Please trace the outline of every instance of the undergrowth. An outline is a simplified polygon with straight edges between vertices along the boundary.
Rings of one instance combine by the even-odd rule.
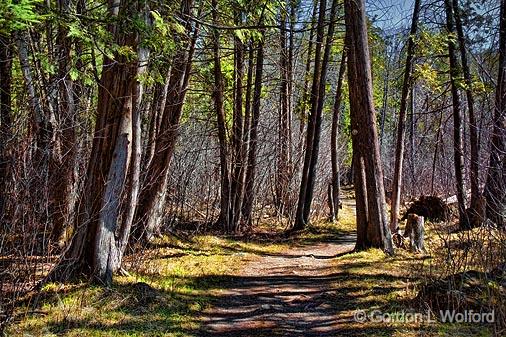
[[[224,287],[233,275],[240,275],[243,265],[260,260],[263,255],[286,252],[292,248],[304,246],[309,253],[313,244],[353,235],[355,224],[354,209],[346,205],[341,211],[339,223],[318,222],[310,225],[306,231],[291,236],[268,233],[257,233],[247,236],[220,236],[205,234],[183,237],[165,236],[156,240],[151,246],[141,252],[126,257],[124,266],[129,275],[117,276],[112,287],[105,288],[85,283],[75,284],[47,284],[40,293],[26,301],[18,310],[17,319],[6,332],[10,336],[194,336],[202,326],[198,316],[212,305],[216,295],[214,291]],[[361,336],[486,336],[493,334],[488,325],[444,324],[440,322],[377,322],[369,319],[364,322],[357,322],[352,318],[357,310],[364,310],[369,314],[374,311],[383,313],[426,312],[414,302],[426,270],[444,274],[444,258],[441,254],[441,247],[445,247],[445,240],[429,225],[426,254],[414,254],[398,248],[394,256],[388,256],[378,249],[342,254],[332,260],[333,275],[336,279],[334,287],[327,294],[335,304],[336,320],[342,322],[342,335]],[[459,234],[451,234],[456,241]],[[483,242],[479,246],[487,247]]]

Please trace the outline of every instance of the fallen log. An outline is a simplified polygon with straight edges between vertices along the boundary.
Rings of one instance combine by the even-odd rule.
[[[447,221],[450,219],[451,213],[450,207],[448,205],[442,198],[435,196],[421,196],[418,200],[414,201],[407,210],[404,215],[400,220],[403,221],[407,219],[409,214],[415,214],[429,220],[434,221]]]

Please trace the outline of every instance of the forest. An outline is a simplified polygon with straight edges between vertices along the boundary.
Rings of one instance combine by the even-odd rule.
[[[0,336],[506,336],[506,0],[0,0]]]

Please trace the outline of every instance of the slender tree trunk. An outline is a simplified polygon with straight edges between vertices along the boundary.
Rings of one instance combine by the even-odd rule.
[[[306,138],[306,146],[304,160],[304,164],[301,179],[298,201],[293,230],[300,230],[304,228],[306,224],[304,207],[307,196],[307,192],[309,180],[309,168],[312,156],[314,136],[316,120],[316,113],[318,98],[318,91],[320,87],[321,63],[321,52],[324,35],[324,28],[326,4],[326,0],[320,0],[318,21],[317,28],[317,35],[315,51],[315,59],[312,88],[311,89],[311,110],[308,123]]]
[[[313,196],[316,177],[316,167],[318,159],[320,141],[322,117],[323,109],[325,101],[325,96],[326,76],[330,57],[336,17],[338,1],[334,0],[331,7],[329,26],[326,39],[325,48],[322,62],[316,104],[314,131],[314,138],[313,138],[311,155],[308,170],[308,179],[303,211],[303,220],[306,225],[309,221],[309,217]]]
[[[368,217],[367,194],[365,168],[363,158],[354,154],[353,157],[352,166],[353,180],[355,193],[356,207],[357,237],[355,248],[355,250],[364,250],[372,246],[373,244],[368,234],[368,229],[370,226]],[[358,146],[358,142],[352,142],[353,152],[357,154],[360,150]]]
[[[466,213],[466,208],[464,176],[463,136],[463,132],[461,104],[460,96],[458,90],[459,65],[456,54],[456,48],[455,41],[449,38],[448,47],[450,66],[450,75],[453,111],[454,131],[454,165],[456,181],[456,186],[459,216],[459,225],[461,229],[468,229],[469,224]],[[445,0],[445,4],[448,33],[454,33],[454,21],[451,0]]]
[[[133,92],[132,105],[132,138],[131,145],[132,151],[129,169],[130,174],[125,183],[125,189],[130,192],[125,196],[126,201],[122,204],[122,212],[124,215],[121,220],[120,234],[117,241],[119,259],[121,262],[129,241],[131,230],[134,226],[134,221],[140,194],[140,182],[142,154],[141,125],[141,118],[143,105],[144,89],[144,84],[138,81]],[[138,59],[137,78],[141,78],[147,71],[150,54],[150,50],[143,46],[139,46],[137,52]],[[150,23],[150,12],[148,2],[140,2],[141,18],[148,27]]]
[[[338,156],[338,140],[341,109],[342,86],[346,67],[346,50],[343,50],[339,71],[336,92],[333,109],[333,114],[331,130],[331,166],[332,170],[331,193],[332,205],[330,215],[330,221],[334,222],[334,221],[338,220],[338,216],[340,199],[340,174]]]
[[[492,133],[489,166],[484,194],[487,201],[487,217],[499,226],[506,226],[506,0],[501,0],[499,52],[499,67],[495,101],[494,124]]]
[[[261,97],[263,75],[264,53],[264,49],[263,41],[261,41],[258,46],[255,74],[253,100],[252,105],[252,115],[249,139],[249,144],[248,161],[246,173],[245,198],[242,212],[244,221],[248,227],[252,227],[252,214],[255,196],[254,193],[254,189],[256,173],[258,132],[258,126],[260,117]]]
[[[236,232],[239,228],[244,191],[244,146],[243,139],[244,127],[243,104],[243,88],[244,66],[244,45],[238,37],[234,37],[234,73],[235,77],[234,100],[233,122],[232,137],[232,150],[233,154],[231,188],[231,208],[229,217],[230,221],[230,227],[231,231]],[[242,13],[239,10],[236,14],[236,23],[238,26],[242,23],[240,18]]]
[[[470,207],[473,212],[476,210],[480,196],[479,183],[479,151],[478,130],[474,105],[474,98],[472,90],[473,85],[469,66],[467,58],[466,46],[462,23],[460,14],[460,10],[458,0],[452,0],[456,28],[459,45],[461,59],[462,69],[466,86],[466,96],[468,108],[469,122],[470,148],[471,152],[470,159],[470,184],[471,186]]]
[[[220,169],[220,185],[221,189],[220,200],[220,214],[217,222],[224,227],[225,231],[229,232],[233,229],[230,226],[231,197],[230,184],[231,186],[230,178],[229,157],[226,130],[226,125],[224,103],[224,81],[221,68],[220,53],[220,37],[218,29],[214,29],[213,44],[214,81],[213,99],[215,111],[217,118],[217,123],[219,147]],[[212,0],[213,14],[213,23],[218,24],[218,0]]]
[[[286,19],[287,15],[285,9],[281,7],[280,12],[280,72],[281,76],[280,83],[280,104],[278,120],[277,165],[277,171],[275,188],[276,206],[281,214],[285,213],[285,208],[288,204],[288,192],[290,176],[290,149],[291,145],[289,141],[291,132],[290,127],[290,116],[289,111],[290,107],[289,96],[289,79],[290,73],[289,66],[289,52],[287,44]]]
[[[355,166],[355,189],[357,200],[357,224],[357,232],[363,236],[363,227],[367,222],[367,237],[357,238],[357,250],[370,246],[381,247],[389,254],[393,253],[391,234],[386,213],[384,188],[377,128],[376,127],[376,114],[374,108],[372,92],[372,79],[370,65],[365,7],[364,1],[345,0],[345,15],[347,40],[348,76],[352,132]],[[360,213],[367,209],[367,220]],[[365,172],[365,185],[364,182],[364,170]]]
[[[405,123],[408,99],[410,89],[413,84],[412,79],[413,57],[415,44],[414,39],[417,32],[421,0],[415,0],[411,26],[407,47],[407,53],[404,72],[403,85],[402,89],[398,124],[397,131],[397,140],[395,154],[395,163],[392,190],[392,192],[390,227],[392,232],[397,232],[398,228],[398,220],[402,186],[402,179],[404,155]]]
[[[53,226],[51,236],[53,241],[57,241],[61,239],[65,228],[71,224],[72,220],[73,208],[75,200],[72,196],[75,184],[76,136],[76,129],[77,115],[75,98],[77,98],[74,94],[74,82],[69,75],[71,63],[71,57],[72,41],[68,36],[68,29],[62,25],[58,26],[58,41],[60,44],[57,49],[57,57],[59,69],[58,78],[58,104],[57,109],[61,132],[59,136],[60,150],[58,157],[54,156],[50,170],[52,179],[50,209]],[[60,14],[65,15],[71,11],[69,0],[59,0]]]
[[[134,222],[135,228],[133,237],[137,240],[148,241],[158,232],[163,218],[167,190],[169,170],[179,132],[179,124],[186,93],[191,74],[192,62],[196,42],[200,26],[195,25],[188,49],[181,47],[174,57],[170,75],[165,106],[158,126],[154,152],[159,159],[150,161],[144,181],[138,199],[138,204]],[[188,17],[191,13],[192,0],[182,0],[180,12],[186,23],[184,36],[192,34],[191,23]],[[181,43],[186,41],[177,41]]]
[[[21,69],[27,90],[31,108],[33,113],[33,126],[35,137],[35,142],[37,158],[36,159],[39,165],[43,162],[47,162],[47,157],[49,154],[49,148],[53,135],[53,128],[43,108],[39,92],[37,90],[32,67],[29,61],[29,32],[19,32],[15,35]]]
[[[389,91],[389,85],[390,79],[391,65],[392,61],[388,54],[388,49],[389,43],[387,42],[385,49],[385,58],[387,59],[386,72],[384,76],[383,83],[383,101],[381,109],[380,130],[380,149],[383,150],[383,143],[385,136],[385,132],[386,116],[388,107]]]
[[[311,67],[311,63],[313,59],[313,44],[314,35],[316,24],[316,18],[318,6],[318,0],[313,1],[312,19],[310,29],[308,46],[307,57],[305,65],[303,90],[297,104],[295,112],[297,117],[299,118],[299,132],[300,136],[299,147],[298,151],[302,152],[304,128],[306,123],[307,100],[309,90],[309,79]]]
[[[11,102],[12,80],[12,49],[10,36],[0,34],[0,226],[9,220],[6,211],[6,205],[8,197],[7,182],[9,180],[10,158],[8,150],[8,143],[12,136],[12,119]]]

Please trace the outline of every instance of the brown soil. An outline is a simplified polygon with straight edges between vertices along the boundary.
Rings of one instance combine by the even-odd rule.
[[[337,336],[341,324],[352,319],[352,317],[343,318],[337,314],[336,282],[339,278],[334,274],[333,259],[353,250],[355,239],[353,235],[345,235],[334,241],[318,243],[313,245],[293,247],[289,251],[273,254],[244,254],[243,265],[236,276],[226,284],[220,285],[222,289],[213,291],[211,295],[217,298],[212,307],[204,312],[201,336]]]

